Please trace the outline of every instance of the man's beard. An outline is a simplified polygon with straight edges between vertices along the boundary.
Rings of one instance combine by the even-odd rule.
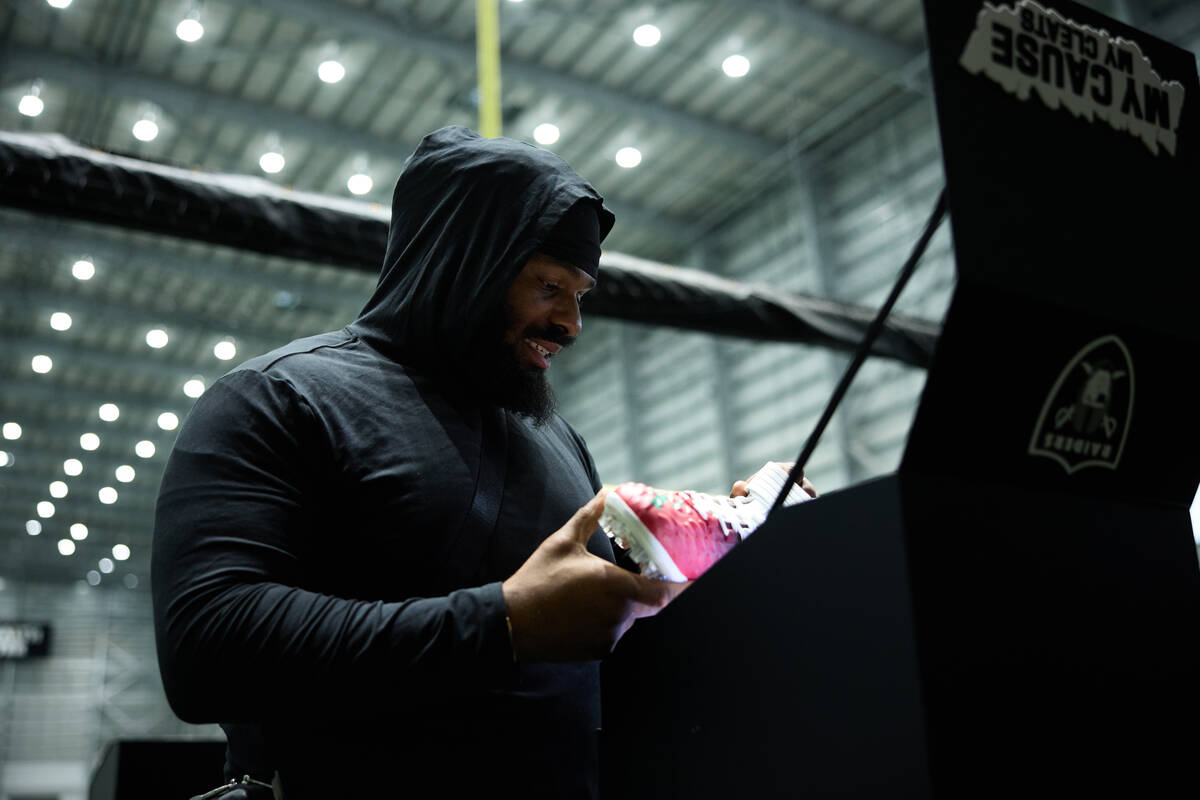
[[[564,349],[574,343],[574,337],[569,336],[562,327],[544,328],[530,325],[510,343],[506,340],[511,327],[511,311],[505,306],[482,326],[467,363],[463,364],[466,374],[459,376],[486,403],[504,408],[530,419],[536,428],[544,425],[554,416],[557,405],[556,397],[544,370],[524,368],[518,354],[525,338],[543,339],[561,345]]]

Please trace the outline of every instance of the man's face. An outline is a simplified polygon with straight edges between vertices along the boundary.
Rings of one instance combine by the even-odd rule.
[[[510,285],[503,305],[492,322],[484,326],[476,371],[479,386],[497,405],[532,418],[536,424],[543,424],[551,418],[555,408],[555,399],[545,373],[556,354],[574,342],[582,327],[580,304],[582,297],[595,286],[595,280],[574,266],[542,254],[534,254]]]
[[[506,302],[509,315],[505,341],[509,345],[522,369],[541,372],[547,369],[555,354],[572,343],[582,328],[580,305],[582,297],[595,286],[595,280],[578,268],[536,252],[509,287]]]

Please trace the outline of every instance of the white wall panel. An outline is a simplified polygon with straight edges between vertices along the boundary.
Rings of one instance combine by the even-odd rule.
[[[169,709],[158,674],[149,591],[114,587],[28,583],[8,579],[0,593],[0,619],[48,622],[52,627],[50,656],[16,661],[0,661],[0,774],[21,774],[45,762],[71,765],[89,773],[104,744],[115,737],[190,736],[201,738],[222,738],[218,726],[190,726],[178,720]]]

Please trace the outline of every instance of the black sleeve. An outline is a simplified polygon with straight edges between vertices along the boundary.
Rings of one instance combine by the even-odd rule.
[[[191,723],[255,721],[295,717],[336,720],[370,718],[413,704],[441,703],[506,684],[513,676],[504,599],[499,583],[455,591],[447,596],[391,602],[360,601],[299,589],[307,495],[320,474],[313,461],[329,450],[328,439],[311,409],[286,381],[245,369],[221,379],[200,398],[182,428],[164,474],[157,505],[152,556],[152,588],[159,663],[168,700],[180,718]]]

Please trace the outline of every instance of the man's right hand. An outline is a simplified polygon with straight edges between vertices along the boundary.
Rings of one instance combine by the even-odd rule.
[[[607,488],[578,510],[562,528],[550,535],[502,586],[511,625],[514,651],[518,659],[559,661],[596,659],[607,655],[636,619],[654,615],[691,584],[655,580],[634,574],[588,552],[586,548],[603,510]]]

